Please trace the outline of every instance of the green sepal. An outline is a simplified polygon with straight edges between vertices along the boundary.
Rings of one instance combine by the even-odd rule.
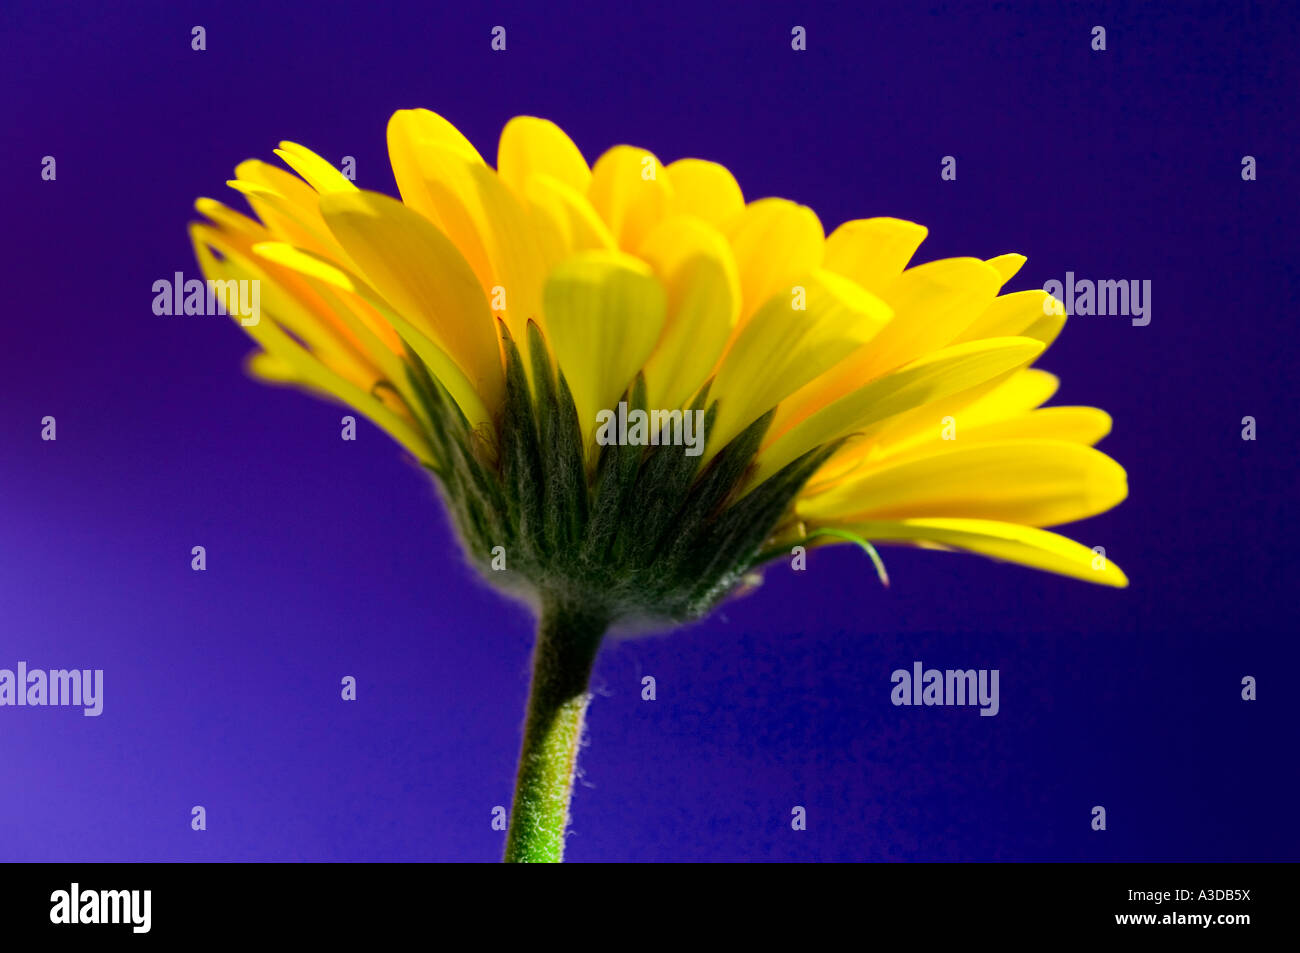
[[[838,445],[814,448],[754,488],[745,485],[775,412],[770,411],[751,423],[703,466],[679,445],[585,445],[576,407],[562,369],[554,367],[540,328],[529,322],[527,345],[531,383],[520,350],[503,325],[501,330],[505,364],[505,399],[491,435],[474,432],[452,399],[416,355],[408,354],[412,386],[430,423],[430,441],[440,465],[433,470],[471,555],[489,580],[514,589],[523,581],[540,599],[582,604],[610,619],[686,620],[700,617],[728,595],[759,561],[763,545],[789,518],[792,499]],[[706,384],[684,412],[703,411],[706,436],[718,414]],[[646,380],[639,374],[622,397],[631,410],[646,410]],[[494,564],[494,547],[505,546],[507,571]]]
[[[588,501],[581,429],[574,403],[567,384],[561,375],[558,384],[539,328],[531,320],[528,325],[529,349],[533,370],[536,418],[542,474],[543,504],[543,533],[548,551],[558,554],[575,553],[585,531],[588,518]]]
[[[442,468],[433,468],[442,484],[457,523],[477,560],[487,560],[494,545],[510,546],[516,541],[511,525],[505,517],[505,502],[499,482],[475,457],[473,450],[480,438],[472,432],[463,413],[420,358],[408,349],[408,378],[430,419],[432,445]]]
[[[709,528],[705,537],[694,551],[697,562],[688,568],[702,581],[690,597],[693,611],[706,611],[726,589],[734,585],[752,566],[754,557],[804,484],[838,448],[839,443],[812,450],[788,464],[726,510]]]
[[[502,478],[509,521],[517,527],[519,542],[526,551],[515,556],[543,557],[552,552],[545,535],[544,498],[544,475],[530,389],[519,351],[503,322],[501,330],[506,358],[506,397],[500,425]]]
[[[591,499],[591,516],[583,551],[583,562],[598,564],[606,563],[611,557],[616,558],[615,544],[626,519],[626,506],[644,451],[643,447],[626,444],[611,443],[600,447],[595,471]],[[629,393],[625,393],[620,400],[627,402],[629,415],[634,410],[645,410],[645,380],[639,373]]]
[[[723,448],[706,466],[692,488],[675,520],[678,529],[664,540],[656,555],[674,575],[703,541],[709,524],[718,514],[724,503],[737,489],[754,458],[775,412],[769,411],[752,423]]]
[[[629,561],[638,566],[646,564],[654,555],[681,528],[677,518],[688,490],[698,470],[700,457],[687,455],[681,448],[670,445],[660,445],[649,448],[640,468],[632,491],[627,522],[628,543],[625,551]],[[706,405],[708,384],[684,412],[695,413]],[[716,416],[716,404],[708,409],[704,421],[704,434],[708,432]]]
[[[757,567],[775,558],[788,555],[793,547],[806,544],[820,537],[831,537],[855,544],[866,553],[872,562],[882,586],[889,587],[890,583],[887,571],[882,558],[872,543],[860,535],[844,529],[835,527],[824,527],[807,534],[798,539],[791,540],[785,544],[767,549],[758,554],[751,563],[751,568]]]

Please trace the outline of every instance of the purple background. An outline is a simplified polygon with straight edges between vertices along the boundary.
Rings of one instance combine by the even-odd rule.
[[[60,6],[19,2],[0,11],[4,206],[4,338],[0,353],[0,666],[104,668],[106,712],[96,720],[69,709],[0,708],[0,860],[497,860],[504,842],[489,813],[509,801],[526,689],[531,619],[471,576],[425,478],[371,425],[344,444],[335,407],[250,382],[238,367],[252,343],[224,317],[154,317],[151,283],[178,270],[197,276],[184,228],[197,195],[240,201],[223,184],[237,162],[295,138],[332,160],[356,156],[359,185],[393,193],[383,129],[394,108],[425,105],[454,120],[490,159],[505,120],[529,112],[559,121],[590,158],[618,141],[727,163],[750,197],[781,194],[812,205],[829,229],[846,218],[897,214],[931,227],[918,259],[1021,251],[1030,257],[1013,290],[1065,276],[1152,280],[1152,324],[1139,329],[1120,317],[1076,317],[1040,365],[1064,377],[1056,403],[1096,403],[1116,418],[1104,448],[1129,469],[1132,497],[1117,510],[1066,530],[1124,566],[1133,586],[1118,592],[966,556],[885,549],[894,587],[883,592],[859,551],[816,552],[804,574],[777,567],[759,590],[689,630],[606,645],[599,660],[569,852],[570,860],[1300,860],[1295,804],[1295,424],[1297,15],[1289,4],[1220,7],[810,4],[618,4],[613,14],[558,3],[464,9],[424,3],[283,8],[225,3]],[[936,666],[1000,668],[1002,714],[889,705],[889,672],[917,660]],[[1259,677],[1259,701],[1240,701],[1240,678]],[[489,30],[508,27],[508,53],[490,52]],[[940,181],[940,156],[958,157],[958,181]],[[360,681],[355,704],[338,698],[343,674]],[[1108,51],[1090,51],[1092,25],[1108,27]],[[658,701],[640,701],[641,675],[657,677]],[[790,51],[793,24],[808,28],[808,52]],[[58,442],[38,439],[45,414],[58,417]],[[208,831],[189,830],[193,804],[208,808]],[[189,550],[207,547],[208,572],[191,572]],[[1108,808],[1108,831],[1089,830],[1094,804]],[[207,52],[190,51],[192,25],[207,27]],[[1258,157],[1259,181],[1241,181],[1244,154]],[[1245,414],[1258,418],[1258,442],[1239,439]],[[794,804],[808,808],[808,830],[789,827]],[[57,157],[57,182],[38,175],[45,154]]]

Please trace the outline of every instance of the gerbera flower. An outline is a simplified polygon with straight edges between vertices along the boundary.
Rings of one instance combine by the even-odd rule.
[[[569,138],[548,120],[517,116],[502,130],[495,171],[449,122],[427,110],[402,110],[388,124],[388,147],[401,201],[358,188],[325,160],[293,142],[275,151],[293,173],[253,159],[239,165],[231,185],[245,195],[256,220],[207,198],[196,204],[208,221],[190,226],[195,252],[209,281],[260,280],[261,320],[243,325],[260,346],[248,363],[255,377],[332,397],[366,415],[435,475],[470,556],[491,582],[526,593],[541,614],[532,689],[506,858],[559,860],[591,665],[606,628],[635,620],[680,621],[701,617],[765,562],[803,547],[856,542],[880,564],[872,542],[964,550],[1112,587],[1128,581],[1105,556],[1044,528],[1102,513],[1126,497],[1125,471],[1092,446],[1111,429],[1106,413],[1087,407],[1044,407],[1058,381],[1032,365],[1064,326],[1064,309],[1043,291],[999,292],[1025,261],[1020,255],[946,259],[908,267],[927,230],[893,217],[849,221],[828,235],[811,209],[777,197],[746,202],[733,175],[717,163],[685,158],[664,166],[649,150],[616,145],[590,166]],[[681,420],[704,422],[696,453],[680,446]],[[617,409],[621,442],[599,431]],[[640,412],[640,439],[626,439],[625,421]]]

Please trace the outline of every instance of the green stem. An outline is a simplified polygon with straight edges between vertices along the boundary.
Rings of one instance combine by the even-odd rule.
[[[533,676],[504,861],[509,862],[561,862],[577,755],[588,698],[588,683],[592,665],[609,620],[602,613],[560,600],[544,600],[533,658]]]

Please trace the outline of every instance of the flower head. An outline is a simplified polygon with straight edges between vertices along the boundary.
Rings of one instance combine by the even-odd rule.
[[[1110,418],[1094,407],[1044,407],[1057,379],[1032,365],[1064,326],[1063,308],[1043,291],[999,292],[1025,261],[1020,255],[946,259],[908,267],[927,229],[893,217],[848,221],[828,235],[811,209],[777,197],[747,201],[727,168],[695,158],[664,165],[646,149],[616,145],[590,166],[569,138],[548,120],[517,116],[503,129],[494,171],[455,126],[427,110],[402,110],[388,123],[388,150],[402,201],[361,189],[312,151],[286,141],[276,153],[293,172],[255,160],[241,163],[230,185],[246,196],[256,220],[207,198],[196,204],[208,221],[190,226],[196,254],[210,281],[260,280],[261,320],[243,325],[260,346],[248,363],[255,377],[332,397],[368,416],[436,475],[472,558],[486,570],[503,557],[504,575],[543,597],[587,606],[606,620],[637,616],[688,618],[703,614],[760,563],[802,545],[890,543],[963,550],[1107,585],[1126,586],[1123,572],[1088,548],[1044,529],[1109,510],[1127,495],[1124,470],[1092,446],[1110,431]]]

